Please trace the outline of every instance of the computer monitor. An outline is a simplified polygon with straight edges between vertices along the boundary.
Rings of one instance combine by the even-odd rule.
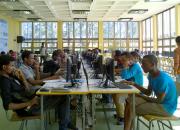
[[[108,58],[106,62],[105,68],[106,76],[107,79],[113,82],[115,81],[114,74],[114,59],[110,58]]]
[[[108,58],[107,57],[106,62],[104,66],[103,78],[104,80],[104,76],[106,78],[104,83],[103,86],[103,87],[108,88],[109,87],[108,82],[109,81],[115,82],[113,81],[115,81],[114,70],[114,59],[110,58]]]
[[[72,79],[71,74],[71,72],[72,62],[70,57],[67,57],[66,70],[66,82],[68,82]]]

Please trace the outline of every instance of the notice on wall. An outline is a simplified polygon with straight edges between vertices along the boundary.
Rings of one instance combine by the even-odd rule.
[[[6,21],[5,20],[1,20],[0,18],[0,52],[3,51],[7,52],[8,50],[8,25]]]

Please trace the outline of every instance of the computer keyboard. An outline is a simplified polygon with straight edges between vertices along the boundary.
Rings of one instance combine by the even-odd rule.
[[[113,83],[114,85],[115,86],[118,88],[123,89],[131,89],[133,88],[129,85],[119,82],[115,82]]]

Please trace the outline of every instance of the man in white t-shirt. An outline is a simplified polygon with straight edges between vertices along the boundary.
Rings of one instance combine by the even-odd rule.
[[[43,42],[40,49],[40,64],[41,64],[45,61],[46,61],[47,52],[47,48],[45,47],[45,43]]]

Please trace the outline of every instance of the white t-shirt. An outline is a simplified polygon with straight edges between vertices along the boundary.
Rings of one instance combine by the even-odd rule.
[[[42,47],[40,53],[41,56],[45,56],[46,54],[46,48],[44,47]]]

